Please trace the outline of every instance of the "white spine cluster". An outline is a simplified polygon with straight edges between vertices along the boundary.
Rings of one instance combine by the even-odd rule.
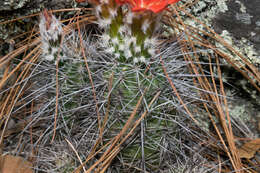
[[[132,56],[132,52],[128,49],[129,50],[125,50],[124,54],[127,59],[131,58]]]
[[[150,26],[150,24],[148,20],[145,20],[142,25],[142,29],[143,33],[146,33],[147,30]]]
[[[122,57],[135,63],[141,62],[144,63],[147,61],[146,58],[149,58],[155,55],[157,39],[152,37],[147,35],[149,35],[148,31],[151,26],[151,21],[149,17],[144,19],[139,15],[128,10],[123,8],[123,15],[124,13],[123,20],[118,29],[118,26],[114,26],[118,11],[117,12],[118,8],[115,8],[104,6],[106,10],[109,10],[109,15],[105,17],[100,16],[102,12],[103,6],[101,6],[107,3],[102,1],[101,5],[97,5],[95,11],[99,14],[97,17],[99,26],[105,30],[109,32],[105,32],[101,38],[99,43],[104,49],[106,53],[113,55],[113,57],[117,59],[122,56]],[[136,31],[132,30],[133,22],[139,22],[134,20],[142,20],[142,24],[140,30],[145,35],[141,36],[137,33],[131,33]],[[113,36],[109,35],[110,31],[109,31],[112,28],[117,30],[113,31]],[[118,32],[115,37],[114,32]]]
[[[137,61],[139,61],[137,57],[136,56],[133,60],[133,61],[135,64],[139,62]]]
[[[115,18],[117,16],[117,12],[116,9],[109,9],[110,16],[113,18]]]
[[[119,41],[117,37],[116,37],[111,40],[114,45],[118,45],[119,43]]]
[[[151,38],[146,38],[144,42],[144,46],[145,48],[156,47],[158,43],[157,39],[153,37]]]
[[[106,51],[108,54],[113,54],[115,52],[115,48],[111,46],[112,47],[107,48]]]
[[[124,25],[122,26],[120,26],[118,31],[120,34],[121,35],[126,35],[126,34],[129,30],[129,28]]]
[[[118,58],[120,57],[120,53],[115,53],[115,57]]]
[[[146,61],[144,56],[141,56],[140,59],[141,62],[145,63]]]
[[[100,17],[98,20],[98,24],[100,28],[105,28],[103,29],[108,28],[112,21],[111,18],[101,19]]]
[[[124,42],[123,44],[119,44],[118,50],[119,49],[120,51],[124,51],[125,49],[125,47]]]
[[[139,46],[135,46],[134,49],[135,53],[140,53],[141,51],[141,47]]]
[[[109,45],[109,42],[111,38],[110,37],[108,34],[103,34],[101,37],[101,41],[102,45],[106,47],[107,46]]]
[[[132,24],[134,14],[132,12],[128,12],[126,16],[126,21],[128,24]]]
[[[97,5],[96,7],[95,5],[95,16],[100,17],[100,15],[99,15],[101,11],[102,10],[101,5]]]
[[[154,48],[150,48],[149,47],[148,52],[151,56],[154,56],[155,54],[155,49]]]
[[[132,42],[134,46],[136,45],[136,41],[137,41],[136,37],[130,37],[129,41],[130,45]]]

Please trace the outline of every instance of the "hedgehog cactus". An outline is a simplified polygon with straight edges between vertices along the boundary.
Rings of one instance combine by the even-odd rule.
[[[161,12],[169,3],[164,3],[161,5],[157,2],[146,2],[140,5],[139,1],[109,0],[103,0],[101,1],[91,1],[94,5],[95,13],[97,17],[97,22],[100,27],[104,29],[104,34],[101,36],[100,45],[105,51],[108,54],[113,58],[113,60],[117,65],[113,66],[108,74],[115,72],[115,76],[114,81],[118,81],[116,92],[120,93],[124,100],[123,105],[129,105],[131,111],[137,102],[137,96],[146,89],[148,89],[147,95],[151,94],[149,91],[155,90],[159,88],[159,81],[158,76],[152,76],[151,70],[153,65],[150,60],[154,57],[157,48],[159,44],[155,34],[158,27],[158,24],[161,17]],[[149,69],[147,66],[149,63]]]
[[[77,106],[77,96],[72,96],[74,92],[78,92],[80,90],[84,87],[85,83],[89,82],[88,76],[84,67],[84,63],[81,56],[80,51],[80,44],[78,39],[73,31],[71,35],[67,37],[63,37],[63,32],[62,25],[58,19],[48,11],[45,9],[41,15],[39,27],[41,36],[42,43],[42,47],[43,55],[44,59],[50,62],[58,63],[59,71],[62,75],[58,75],[59,79],[61,95],[63,96],[70,95],[75,98],[68,99],[64,105],[64,111],[78,107]]]
[[[98,25],[104,30],[97,42],[95,49],[99,57],[88,52],[85,53],[90,54],[89,58],[95,60],[91,63],[97,62],[97,64],[105,64],[98,70],[95,65],[90,67],[91,71],[96,75],[97,80],[108,81],[112,73],[114,74],[111,93],[111,105],[115,107],[109,109],[116,111],[118,116],[109,118],[113,121],[119,117],[120,121],[115,121],[110,127],[110,132],[108,138],[119,132],[118,129],[122,128],[122,121],[126,121],[130,112],[134,109],[141,95],[144,95],[144,99],[143,109],[147,109],[149,103],[158,90],[166,88],[166,79],[163,73],[159,58],[165,54],[171,58],[175,52],[169,53],[167,49],[160,49],[166,51],[155,55],[160,48],[159,40],[156,35],[159,27],[159,22],[162,10],[172,3],[177,2],[177,0],[160,1],[116,0],[92,0]],[[60,91],[66,95],[70,95],[80,89],[80,86],[86,85],[90,86],[89,77],[86,70],[82,70],[85,65],[80,49],[79,43],[74,42],[69,38],[62,38],[62,29],[61,25],[55,17],[48,12],[44,10],[40,24],[40,30],[42,38],[42,42],[43,54],[46,60],[58,62],[60,70],[67,78],[62,80]],[[150,118],[146,123],[147,127],[162,128],[164,122]],[[127,148],[130,153],[126,151],[123,155],[132,157],[133,154],[139,152],[139,146],[134,145]],[[72,109],[76,107],[80,107],[80,105],[74,105],[77,101],[77,97],[72,97],[65,106],[65,109]],[[158,99],[157,104],[166,105],[168,95]],[[160,139],[161,132],[154,134],[146,133],[150,135],[150,140]],[[154,149],[147,147],[144,152],[150,154]],[[108,93],[106,90],[101,97],[107,99]],[[71,49],[74,44],[75,49]],[[77,34],[72,33],[73,37]],[[75,53],[76,49],[80,52]],[[160,107],[160,112],[163,108]]]

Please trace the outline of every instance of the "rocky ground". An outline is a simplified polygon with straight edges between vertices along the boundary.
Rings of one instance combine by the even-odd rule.
[[[210,0],[200,0],[194,6],[190,8],[190,13],[192,14],[205,23],[223,37],[234,48],[247,57],[251,62],[260,65],[260,5],[260,1],[256,0],[220,0],[216,1]],[[195,22],[190,19],[186,20],[187,24],[195,25]],[[190,0],[186,0],[186,2],[190,2]],[[221,48],[218,44],[217,46]]]

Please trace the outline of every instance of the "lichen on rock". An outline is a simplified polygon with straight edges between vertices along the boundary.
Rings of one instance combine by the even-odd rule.
[[[0,1],[0,11],[5,10],[9,10],[18,9],[24,7],[25,4],[26,6],[26,2],[27,3],[31,0],[2,0],[4,1]]]
[[[260,19],[260,0],[251,0],[249,4],[247,0],[236,0],[234,1],[227,1],[226,3],[229,11],[219,13],[214,17],[212,21],[214,30],[223,36],[224,39],[230,39],[231,37],[232,43],[232,47],[239,52],[249,58],[247,59],[256,65],[260,65],[260,27],[258,26],[258,22]],[[233,58],[238,58],[237,56]]]
[[[260,6],[260,0],[251,0],[249,4],[246,0],[234,0],[236,1],[222,0],[215,1],[209,0],[201,0],[193,6],[186,10],[189,12],[208,26],[214,30],[223,37],[224,40],[228,40],[228,42],[235,50],[239,52],[246,57],[248,57],[248,60],[257,65],[260,65]],[[199,24],[190,18],[188,18],[183,15],[184,22],[197,28],[203,29],[203,26]],[[215,43],[218,48],[238,60],[239,58],[230,54],[224,47],[217,43]],[[194,2],[194,0],[184,0],[179,3]]]

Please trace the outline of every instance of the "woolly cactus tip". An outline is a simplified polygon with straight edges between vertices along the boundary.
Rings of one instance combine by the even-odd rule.
[[[62,25],[58,19],[49,11],[45,9],[43,9],[45,10],[41,13],[40,18],[39,28],[41,37],[42,44],[42,48],[44,56],[46,60],[50,61],[54,60],[56,55],[57,55],[58,49],[56,48],[60,46],[62,33],[63,32]]]
[[[40,16],[40,22],[39,26],[40,32],[42,39],[43,40],[49,41],[51,40],[55,42],[56,41],[59,39],[63,31],[62,26],[62,25],[58,19],[50,12],[48,10],[44,9],[44,10]]]

